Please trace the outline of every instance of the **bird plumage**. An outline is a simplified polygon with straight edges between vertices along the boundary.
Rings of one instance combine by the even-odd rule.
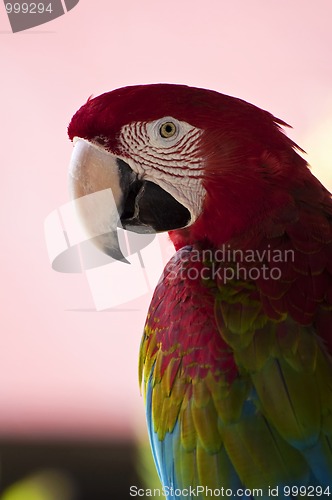
[[[75,115],[69,127],[69,134],[97,143],[124,161],[142,177],[154,174],[143,160],[138,168],[137,157],[144,158],[144,147],[151,152],[148,123],[166,116],[176,119],[175,125],[180,128],[182,122],[189,124],[196,142],[189,150],[199,161],[199,174],[195,173],[196,185],[189,180],[193,170],[190,160],[185,168],[181,160],[186,143],[186,134],[174,146],[178,160],[172,150],[154,148],[156,170],[164,168],[154,182],[180,175],[185,189],[195,191],[200,188],[201,205],[179,195],[178,202],[186,203],[189,213],[201,206],[199,215],[184,227],[176,227],[169,233],[178,251],[166,267],[153,296],[146,323],[140,351],[140,378],[146,402],[148,427],[152,449],[159,475],[171,498],[174,490],[204,487],[213,491],[223,487],[232,490],[234,496],[242,497],[244,488],[253,490],[252,497],[270,497],[269,488],[278,488],[279,497],[286,497],[289,489],[302,487],[318,496],[321,487],[328,494],[332,479],[332,205],[330,194],[311,173],[298,148],[281,130],[284,122],[244,101],[210,91],[182,86],[157,84],[120,89],[88,101]],[[129,124],[127,134],[136,144],[134,153],[123,145],[123,129]],[[196,495],[180,495],[176,498],[209,498],[205,490]],[[146,131],[143,147],[135,133],[141,126]],[[167,167],[159,166],[161,150]]]

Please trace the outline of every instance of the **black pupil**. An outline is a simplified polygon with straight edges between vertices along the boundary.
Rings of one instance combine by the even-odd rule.
[[[172,125],[170,124],[166,124],[165,128],[165,132],[168,134],[172,133],[173,129]]]

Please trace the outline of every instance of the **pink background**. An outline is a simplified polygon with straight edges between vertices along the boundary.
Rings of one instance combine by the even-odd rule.
[[[85,274],[63,274],[52,271],[47,254],[43,229],[44,220],[50,212],[67,202],[67,169],[72,147],[66,136],[66,127],[71,116],[88,96],[130,84],[154,82],[173,82],[206,87],[243,98],[269,110],[295,127],[288,132],[308,153],[315,174],[332,188],[332,69],[331,60],[332,38],[332,5],[330,0],[307,2],[300,0],[234,0],[170,0],[166,2],[152,0],[113,2],[102,0],[94,3],[82,0],[72,11],[48,24],[22,33],[12,34],[3,4],[0,5],[1,122],[1,249],[0,426],[0,435],[8,433],[97,436],[136,432],[143,428],[144,411],[137,381],[137,361],[140,338],[149,301],[148,295],[110,311],[95,312]]]

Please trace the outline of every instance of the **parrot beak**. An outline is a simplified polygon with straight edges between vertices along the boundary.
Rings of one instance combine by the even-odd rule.
[[[139,179],[138,175],[132,170],[126,162],[98,146],[83,139],[75,138],[73,151],[69,169],[69,183],[71,196],[75,201],[77,211],[85,229],[86,234],[98,248],[111,257],[118,260],[125,260],[120,248],[116,228],[121,227],[139,233],[146,234],[170,230],[186,226],[190,220],[190,212],[168,193],[155,183]]]
[[[129,180],[124,178],[131,173],[127,171],[121,172],[116,157],[84,140],[76,138],[74,142],[74,149],[71,157],[69,169],[69,188],[71,197],[75,202],[75,207],[87,236],[98,249],[117,260],[125,260],[120,248],[117,234],[124,198],[122,184],[127,184]]]

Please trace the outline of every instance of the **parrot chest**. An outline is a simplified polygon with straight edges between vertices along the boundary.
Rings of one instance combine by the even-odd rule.
[[[300,324],[289,314],[281,313],[275,318],[268,316],[257,289],[252,283],[239,280],[224,285],[206,275],[200,276],[203,263],[190,259],[190,249],[182,248],[171,261],[157,287],[152,300],[141,345],[140,374],[146,401],[149,431],[156,462],[166,455],[163,446],[176,446],[179,454],[175,453],[175,468],[191,455],[203,463],[213,465],[214,461],[230,460],[231,469],[222,469],[226,476],[220,479],[220,469],[214,474],[218,485],[226,483],[235,470],[242,483],[254,487],[261,485],[293,484],[295,476],[296,483],[309,484],[311,463],[323,447],[325,433],[331,435],[332,395],[331,389],[332,371],[331,362],[318,338],[312,325]],[[162,479],[165,485],[182,476],[180,469],[174,475],[173,464],[165,465],[170,477]],[[324,473],[331,480],[332,473],[328,465]],[[165,473],[160,462],[160,477]]]

